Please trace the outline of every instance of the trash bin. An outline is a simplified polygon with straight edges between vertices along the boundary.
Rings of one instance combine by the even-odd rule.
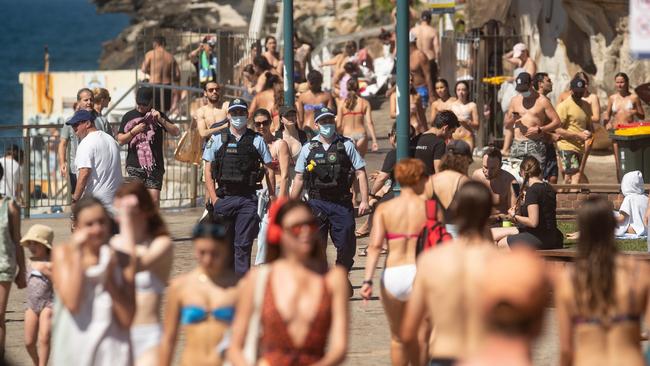
[[[645,184],[650,183],[650,134],[626,135],[611,134],[610,137],[614,142],[618,144],[619,158],[621,176],[622,176],[629,172],[638,170],[642,172]]]

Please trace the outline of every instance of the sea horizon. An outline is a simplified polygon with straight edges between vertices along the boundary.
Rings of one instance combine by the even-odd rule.
[[[5,125],[22,124],[22,87],[18,79],[19,72],[42,71],[44,67],[44,46],[48,46],[50,57],[50,71],[85,71],[98,69],[103,43],[116,37],[129,23],[129,16],[125,14],[98,14],[95,5],[89,0],[0,0],[0,6],[3,10],[0,15],[0,54],[0,93],[3,97],[0,103],[0,124]]]

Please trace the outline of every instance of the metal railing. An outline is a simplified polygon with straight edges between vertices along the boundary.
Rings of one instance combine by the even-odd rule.
[[[481,126],[478,132],[477,146],[481,147],[488,143],[501,138],[503,134],[503,116],[505,112],[501,107],[499,96],[500,85],[482,82],[483,78],[488,78],[496,76],[512,76],[512,66],[504,64],[502,56],[510,50],[518,42],[526,42],[528,36],[516,35],[456,35],[452,34],[441,37],[441,53],[439,63],[439,76],[449,81],[451,94],[454,94],[453,88],[456,80],[467,80],[470,86],[470,97],[479,107],[479,117]]]
[[[68,176],[62,174],[57,152],[61,140],[59,132],[63,125],[53,125],[11,126],[2,126],[3,130],[20,130],[23,137],[0,137],[0,151],[11,151],[13,145],[21,150],[22,156],[4,156],[0,161],[4,169],[4,176],[0,183],[0,194],[14,197],[22,208],[25,217],[37,214],[46,214],[62,212],[70,205],[71,189]],[[204,185],[202,179],[202,166],[180,162],[174,159],[174,152],[181,137],[166,136],[163,147],[163,153],[165,161],[165,172],[161,194],[161,207],[169,208],[176,207],[196,207],[205,195]],[[127,177],[125,167],[128,145],[120,146],[123,175]],[[178,123],[182,133],[190,127],[190,123]],[[114,131],[118,131],[118,126],[114,126]]]

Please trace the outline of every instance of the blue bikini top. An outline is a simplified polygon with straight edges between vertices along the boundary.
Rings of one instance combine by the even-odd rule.
[[[181,309],[181,322],[183,325],[199,323],[207,319],[208,315],[206,310],[202,307],[190,305],[191,306],[186,306]],[[210,313],[216,320],[224,322],[230,324],[234,317],[235,310],[234,306],[226,306],[213,309]]]

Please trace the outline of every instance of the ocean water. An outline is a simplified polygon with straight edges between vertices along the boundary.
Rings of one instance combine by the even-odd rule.
[[[129,17],[124,14],[97,14],[95,5],[88,0],[0,0],[0,125],[22,124],[22,87],[17,79],[20,71],[42,71],[44,66],[43,52],[45,44],[50,48],[50,71],[88,70],[97,69],[102,43],[115,37],[129,24]]]

